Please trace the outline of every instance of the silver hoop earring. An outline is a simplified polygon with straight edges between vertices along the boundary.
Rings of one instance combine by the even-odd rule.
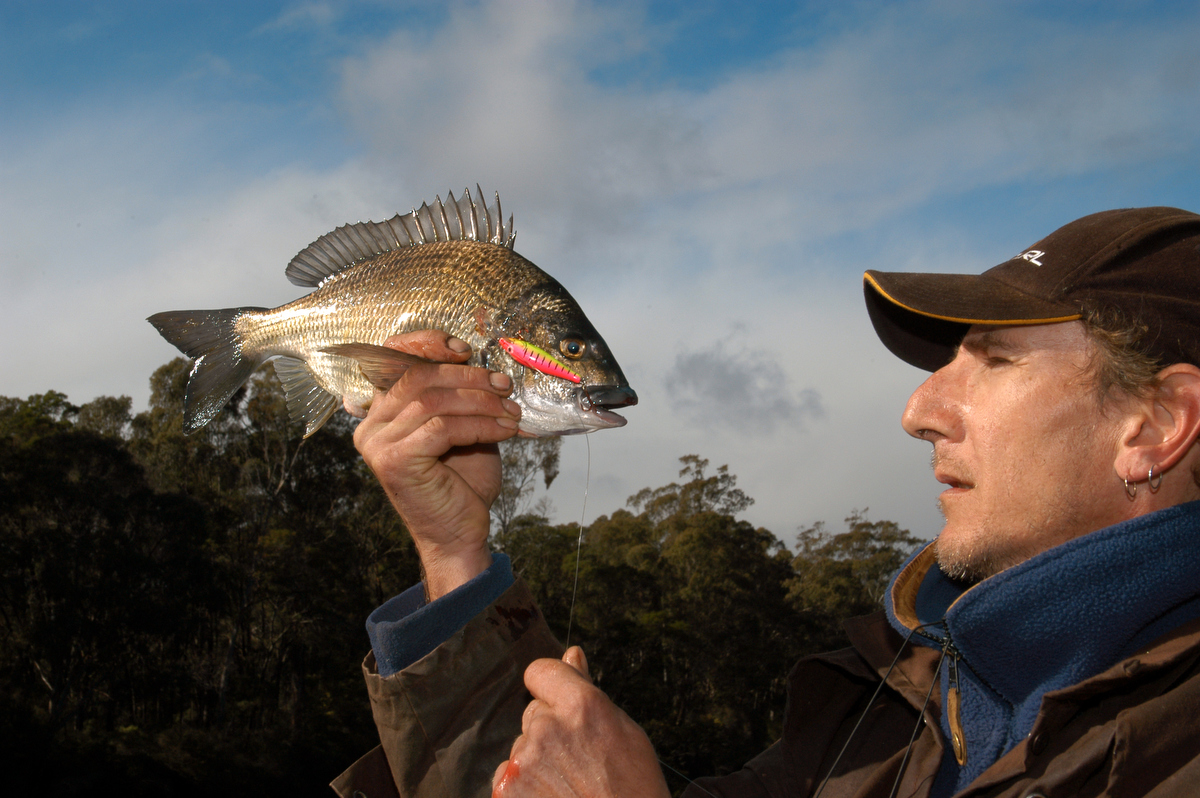
[[[1123,479],[1125,492],[1127,497],[1130,501],[1134,501],[1137,494],[1137,482],[1131,483],[1126,479]]]
[[[1154,471],[1158,464],[1155,464],[1150,467],[1148,475],[1148,486],[1151,492],[1154,493],[1158,491],[1162,484],[1163,474],[1160,472],[1156,479]]]

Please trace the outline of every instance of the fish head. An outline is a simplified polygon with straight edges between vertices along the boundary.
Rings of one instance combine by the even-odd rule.
[[[497,339],[497,351],[489,360],[493,368],[497,364],[514,379],[512,398],[522,407],[521,432],[537,436],[583,434],[602,429],[624,426],[627,419],[611,411],[615,408],[635,405],[638,400],[606,343],[571,296],[553,279],[524,293],[509,309]]]

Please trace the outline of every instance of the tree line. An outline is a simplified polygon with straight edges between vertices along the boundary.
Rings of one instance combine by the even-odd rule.
[[[190,363],[179,357],[153,373],[148,410],[134,414],[129,397],[101,397],[77,407],[56,391],[23,399],[0,397],[0,751],[12,786],[55,796],[89,795],[113,787],[134,795],[328,795],[327,781],[377,742],[360,671],[367,644],[363,623],[371,609],[420,579],[417,556],[402,525],[352,444],[353,420],[340,413],[308,440],[288,417],[282,391],[271,369],[262,369],[217,418],[192,436],[181,434],[182,404]],[[585,647],[596,683],[645,727],[665,763],[691,776],[730,771],[767,746],[781,731],[785,676],[797,657],[842,645],[841,618],[878,609],[887,578],[920,541],[895,524],[853,512],[838,533],[819,524],[800,530],[793,551],[771,532],[736,517],[754,501],[737,488],[735,475],[693,454],[682,458],[678,483],[640,490],[625,506],[586,525],[549,523],[545,506],[530,504],[536,480],[548,486],[558,472],[559,439],[516,439],[503,447],[506,484],[494,509],[493,541],[533,589],[556,635]]]

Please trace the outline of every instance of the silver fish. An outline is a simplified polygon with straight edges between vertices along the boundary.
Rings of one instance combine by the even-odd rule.
[[[194,432],[214,418],[261,363],[271,359],[286,393],[290,417],[305,424],[305,438],[317,431],[345,400],[366,409],[377,391],[389,388],[416,359],[381,345],[390,335],[422,329],[441,329],[472,345],[471,364],[506,373],[514,380],[512,397],[523,409],[520,431],[536,436],[584,433],[626,424],[611,408],[636,404],[637,399],[608,347],[572,297],[556,280],[513,251],[512,217],[504,225],[498,193],[493,207],[486,207],[477,184],[478,206],[467,189],[461,201],[449,196],[383,222],[363,222],[342,226],[316,240],[290,261],[285,273],[293,284],[317,289],[293,302],[274,309],[256,307],[162,312],[148,318],[164,337],[194,361],[184,401],[184,432]]]

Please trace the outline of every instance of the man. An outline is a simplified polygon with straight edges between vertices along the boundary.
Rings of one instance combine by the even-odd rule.
[[[983,275],[866,273],[865,290],[870,318],[885,345],[904,360],[934,372],[909,400],[901,422],[908,433],[931,443],[946,527],[894,577],[883,612],[846,623],[854,648],[804,660],[791,672],[783,737],[738,773],[693,784],[687,796],[1197,795],[1200,791],[1200,437],[1200,216],[1175,209],[1149,208],[1101,213],[1078,219]],[[355,441],[413,534],[425,569],[425,583],[379,608],[368,623],[373,650],[364,666],[382,744],[333,784],[344,795],[477,795],[666,796],[668,792],[646,735],[589,682],[582,651],[561,654],[522,583],[513,583],[505,557],[487,552],[488,506],[498,491],[499,469],[491,444],[513,434],[518,415],[505,377],[447,364],[414,370],[373,406]],[[454,364],[466,359],[463,344],[430,332],[395,344]]]

